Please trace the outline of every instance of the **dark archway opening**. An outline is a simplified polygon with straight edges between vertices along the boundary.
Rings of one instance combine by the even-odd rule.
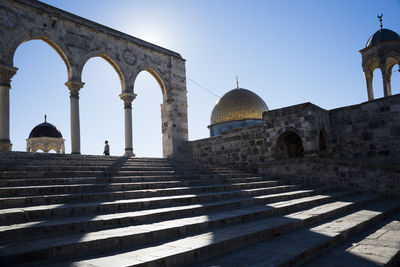
[[[304,148],[300,137],[295,133],[291,131],[286,131],[278,138],[277,145],[276,157],[279,158],[285,158],[300,157],[304,155]]]
[[[320,132],[319,139],[319,149],[320,153],[326,153],[327,149],[327,142],[326,133],[324,129],[323,128]]]

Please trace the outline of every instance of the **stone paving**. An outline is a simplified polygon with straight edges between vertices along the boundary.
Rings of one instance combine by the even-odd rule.
[[[377,194],[369,194],[331,188],[307,188],[293,184],[286,184],[277,177],[264,177],[219,167],[176,162],[165,159],[113,158],[65,155],[43,156],[26,153],[6,155],[0,153],[0,173],[0,266],[20,265],[37,266],[171,266],[255,266],[296,265],[304,263],[357,234],[362,233],[399,211],[400,201]],[[392,241],[391,254],[387,252],[386,262],[396,262],[397,248]],[[360,244],[352,253],[367,253],[371,243]],[[82,169],[94,170],[95,174],[82,176]],[[387,239],[382,239],[377,252],[386,246]],[[74,166],[78,167],[76,172],[70,171]]]
[[[338,246],[315,258],[305,265],[309,267],[319,267],[332,266],[332,261],[338,266],[375,266],[379,265],[394,266],[398,263],[400,255],[400,213],[397,213],[375,227],[367,234],[363,233]]]

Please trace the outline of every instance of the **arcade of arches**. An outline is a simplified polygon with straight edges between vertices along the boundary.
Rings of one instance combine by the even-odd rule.
[[[0,5],[2,12],[7,19],[0,22],[0,30],[2,37],[0,41],[0,151],[9,151],[12,147],[10,133],[10,96],[11,80],[18,70],[14,65],[13,60],[15,51],[20,44],[26,41],[34,39],[41,39],[54,48],[66,64],[69,78],[65,84],[70,92],[70,112],[71,152],[76,155],[81,153],[80,133],[79,93],[84,84],[81,78],[84,65],[90,58],[100,56],[111,64],[118,74],[122,88],[120,96],[123,102],[125,135],[125,155],[133,155],[132,124],[132,101],[136,98],[133,85],[137,75],[143,70],[147,70],[157,81],[161,88],[163,95],[162,113],[163,157],[173,157],[178,155],[188,138],[187,119],[187,101],[186,90],[185,61],[179,54],[106,27],[92,22],[37,1],[17,0],[19,1],[7,1],[7,6]]]

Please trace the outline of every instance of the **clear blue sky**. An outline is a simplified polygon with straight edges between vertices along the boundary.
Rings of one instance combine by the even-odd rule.
[[[114,0],[45,0],[44,2],[88,19],[180,53],[186,60],[186,76],[221,96],[235,87],[235,76],[239,75],[240,87],[252,90],[264,99],[270,110],[309,101],[323,108],[328,109],[359,103],[367,100],[366,86],[361,67],[361,56],[358,51],[364,47],[367,40],[379,27],[376,14],[384,13],[384,27],[400,33],[400,0],[336,0],[332,1],[312,0],[293,1],[243,0],[158,0]],[[12,82],[11,99],[11,139],[14,150],[25,151],[26,140],[32,128],[43,121],[44,114],[48,115],[48,121],[58,127],[66,140],[66,152],[70,153],[69,92],[64,84],[67,80],[66,66],[55,51],[42,41],[30,41],[21,45],[16,52],[14,63],[19,70]],[[102,154],[104,140],[110,140],[112,155],[122,155],[124,151],[124,129],[123,104],[119,97],[121,87],[117,75],[110,65],[101,58],[93,58],[85,65],[82,81],[86,83],[80,94],[81,150],[83,154]],[[156,82],[149,74],[143,71],[135,82],[134,89],[138,96],[133,102],[134,152],[139,156],[162,156],[160,106],[162,99],[161,91]],[[189,140],[209,137],[208,127],[211,111],[218,99],[187,79],[188,100]],[[374,84],[376,97],[382,96],[381,74],[376,69]],[[395,72],[392,77],[392,89],[394,94],[400,93],[400,72]]]

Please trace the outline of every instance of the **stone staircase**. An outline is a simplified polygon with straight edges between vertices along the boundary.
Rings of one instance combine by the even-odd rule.
[[[374,266],[378,263],[395,266],[400,263],[400,200],[369,193],[360,193],[328,188],[306,188],[299,185],[285,184],[273,177],[261,177],[255,174],[236,171],[214,166],[202,166],[165,159],[19,153],[0,153],[0,266],[184,266],[292,266],[304,264],[311,266],[332,266],[332,262],[340,262],[344,267],[348,263],[354,266]]]

